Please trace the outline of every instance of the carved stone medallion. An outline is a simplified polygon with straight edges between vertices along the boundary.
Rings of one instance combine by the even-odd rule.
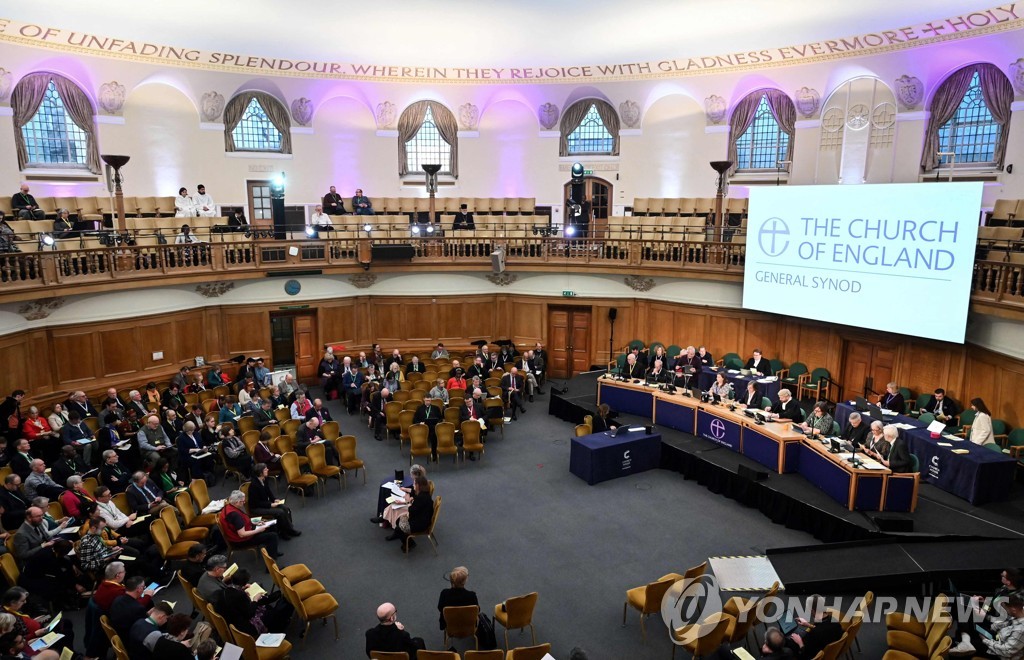
[[[923,100],[924,92],[924,87],[922,82],[918,78],[906,75],[897,78],[894,84],[895,88],[895,94],[900,106],[904,110],[916,110]]]
[[[716,125],[721,123],[725,118],[727,111],[727,104],[724,98],[717,95],[711,95],[704,100],[707,125]]]
[[[120,115],[126,98],[126,87],[115,81],[111,81],[100,86],[99,93],[99,103],[102,110],[108,114],[113,115]]]
[[[800,115],[805,118],[813,118],[817,113],[820,106],[820,94],[814,89],[805,86],[797,90],[795,96],[795,106]]]
[[[216,122],[221,118],[225,105],[225,99],[223,95],[215,91],[210,91],[202,94],[200,105],[200,111],[203,122],[212,123]]]
[[[472,131],[476,131],[479,125],[479,109],[473,103],[467,103],[459,106],[459,122],[463,130]]]
[[[305,97],[301,97],[292,101],[290,109],[293,119],[301,126],[309,126],[313,115],[313,105],[311,100]]]
[[[388,101],[380,102],[376,107],[375,116],[378,130],[381,130],[393,128],[396,120],[396,110],[395,105]]]
[[[625,127],[630,128],[636,128],[640,125],[641,113],[639,105],[635,101],[627,100],[620,104],[619,109],[620,117]]]
[[[538,118],[541,125],[545,130],[552,130],[557,125],[560,115],[560,111],[558,106],[549,102],[541,105],[538,110]]]

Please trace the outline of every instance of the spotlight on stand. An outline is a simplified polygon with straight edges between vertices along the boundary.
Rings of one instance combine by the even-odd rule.
[[[576,232],[576,228],[575,227],[570,225],[571,226],[566,226],[564,229],[564,235],[570,237],[574,236]]]
[[[116,213],[116,217],[112,217],[112,225],[115,229],[126,231],[124,206],[122,185],[123,181],[120,170],[125,165],[129,162],[130,157],[123,155],[101,155],[101,158],[108,167],[108,176],[111,169],[113,170],[112,182],[114,188],[111,190],[108,182],[108,190],[114,194],[114,209]]]
[[[311,226],[306,226],[305,231],[306,236],[310,238],[317,238],[318,233],[315,227]]]
[[[411,233],[415,235],[419,235],[421,230],[419,225],[413,225],[411,228]]]
[[[435,228],[433,224],[431,224],[426,227],[426,233],[428,234],[432,234],[435,232]]]
[[[368,235],[372,232],[373,226],[369,223],[365,223],[362,227],[363,231],[367,233]]]
[[[39,246],[40,250],[47,249],[47,248],[55,250],[55,241],[52,235],[45,233],[40,233],[39,238]]]

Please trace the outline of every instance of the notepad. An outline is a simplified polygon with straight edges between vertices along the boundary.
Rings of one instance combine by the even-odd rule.
[[[58,533],[62,534],[76,534],[79,530],[81,526],[70,526],[65,528]]]
[[[255,601],[259,600],[259,599],[268,592],[257,583],[251,583],[245,590],[246,594],[250,597],[250,600]]]
[[[205,514],[210,513],[214,513],[218,512],[223,509],[226,504],[226,500],[220,499],[222,500],[215,500],[209,503],[201,512]]]
[[[951,447],[953,446],[952,443],[942,442],[938,442],[937,444],[938,446],[947,447]]]
[[[65,636],[59,633],[51,632],[44,636],[33,641],[29,644],[30,648],[37,652],[41,651],[48,648]]]
[[[256,647],[271,648],[279,647],[285,638],[285,635],[280,633],[273,634],[269,633],[264,633],[257,638],[256,643]]]
[[[191,457],[194,459],[203,459],[211,456],[211,452],[205,452],[200,454],[196,454]]]

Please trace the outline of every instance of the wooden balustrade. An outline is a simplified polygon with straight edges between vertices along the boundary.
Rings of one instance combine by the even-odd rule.
[[[390,238],[331,238],[323,240],[240,240],[183,245],[123,245],[112,247],[0,254],[0,283],[11,300],[42,296],[48,287],[59,286],[61,294],[124,282],[144,283],[157,275],[163,285],[180,278],[256,277],[269,270],[302,270],[316,268],[328,273],[354,272],[369,260],[370,245],[411,244],[415,252],[410,263],[390,262],[388,268],[400,269],[425,265],[443,268],[490,270],[492,251],[504,250],[507,267],[534,270],[573,268],[594,273],[603,269],[661,276],[680,276],[741,281],[745,259],[745,243],[696,240],[613,239],[603,238],[572,239],[529,235],[496,238],[483,236]],[[976,260],[971,289],[973,300],[1024,310],[1024,265],[1015,262]]]

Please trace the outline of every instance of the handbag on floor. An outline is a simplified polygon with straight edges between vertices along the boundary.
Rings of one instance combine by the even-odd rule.
[[[479,615],[476,635],[480,650],[493,650],[498,648],[494,625],[493,618],[481,612]]]

